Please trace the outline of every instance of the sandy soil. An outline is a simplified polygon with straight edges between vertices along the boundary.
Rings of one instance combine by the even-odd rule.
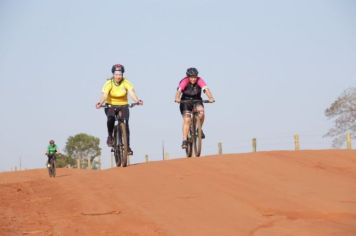
[[[322,151],[282,151],[227,155],[165,161],[134,165],[128,167],[99,171],[67,169],[58,169],[56,179],[49,178],[46,169],[0,173],[0,235],[146,235],[192,235],[196,236],[221,235],[275,236],[280,235],[333,235],[356,236],[356,151],[324,150]]]

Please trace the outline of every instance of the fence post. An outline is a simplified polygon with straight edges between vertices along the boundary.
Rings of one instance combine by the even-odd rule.
[[[98,169],[101,170],[101,156],[98,157],[97,165],[99,166]]]
[[[149,162],[149,158],[147,154],[145,156],[145,162],[148,163]]]
[[[300,150],[300,147],[299,136],[300,135],[296,134],[294,136],[294,144],[296,152],[298,150]]]
[[[168,152],[164,152],[164,155],[163,160],[169,160],[169,153]]]
[[[351,134],[348,132],[346,135],[346,137],[347,149],[350,150],[352,149],[352,143]]]
[[[223,154],[222,145],[222,144],[220,141],[218,144],[218,154],[221,155]]]
[[[256,138],[253,138],[252,141],[252,151],[255,152],[257,151],[257,142]]]

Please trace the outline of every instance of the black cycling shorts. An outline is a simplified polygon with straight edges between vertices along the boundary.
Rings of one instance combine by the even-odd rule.
[[[187,112],[191,113],[192,112],[194,107],[193,103],[180,103],[180,111],[182,115]],[[200,105],[204,107],[204,106],[202,102],[198,102],[194,104],[199,105]]]
[[[113,117],[114,117],[121,111],[122,118],[126,120],[129,120],[129,107],[128,105],[125,105],[121,106],[114,106],[106,108],[105,107],[105,112],[108,118]]]

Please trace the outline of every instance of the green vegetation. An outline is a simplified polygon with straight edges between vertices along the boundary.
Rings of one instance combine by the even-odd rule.
[[[341,147],[345,143],[345,139],[346,133],[350,133],[352,137],[356,137],[356,88],[349,88],[342,93],[337,99],[337,100],[332,103],[330,107],[325,110],[325,115],[330,119],[334,119],[334,127],[329,130],[325,137],[333,137],[333,147]]]
[[[100,163],[94,161],[95,158],[101,155],[101,148],[99,147],[100,139],[90,135],[83,133],[81,133],[74,136],[70,136],[67,141],[65,148],[65,151],[68,157],[67,161],[68,160],[71,164],[71,166],[76,166],[78,159],[82,169],[83,168],[87,168],[89,163],[88,164],[89,159],[92,164],[92,168],[97,169],[95,168],[100,168]]]

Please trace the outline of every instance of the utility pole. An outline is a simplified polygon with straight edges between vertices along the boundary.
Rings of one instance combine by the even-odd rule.
[[[218,145],[218,155],[222,155],[223,154],[222,143],[223,142],[219,142]]]

